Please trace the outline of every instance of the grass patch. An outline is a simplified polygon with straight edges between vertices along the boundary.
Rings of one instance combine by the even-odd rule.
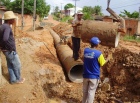
[[[73,18],[69,16],[64,16],[66,17],[63,17],[61,21],[64,22],[68,22],[69,24],[69,21],[73,19]]]
[[[127,35],[123,37],[123,40],[127,41],[131,41],[140,42],[140,36],[139,38],[135,38],[134,36],[131,36]]]

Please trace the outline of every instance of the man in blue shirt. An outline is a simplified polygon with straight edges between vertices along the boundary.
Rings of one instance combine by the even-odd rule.
[[[100,66],[103,66],[108,60],[110,58],[107,58],[107,60],[105,60],[103,54],[102,55],[101,51],[97,50],[97,48],[100,42],[101,42],[98,37],[93,37],[93,39],[92,37],[90,41],[91,45],[91,48],[85,48],[84,53],[84,64],[83,79],[83,99],[82,103],[93,103],[96,90],[97,87],[99,82],[100,74]]]

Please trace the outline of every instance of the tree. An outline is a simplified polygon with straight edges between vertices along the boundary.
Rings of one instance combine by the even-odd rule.
[[[84,6],[83,8],[83,12],[90,13],[88,14],[93,14],[94,12],[94,8],[90,6]]]
[[[102,9],[102,7],[97,5],[97,6],[94,7],[94,13],[97,15],[102,15],[101,11]]]
[[[139,16],[139,12],[135,11],[132,13],[131,13],[126,10],[122,11],[124,12],[121,12],[121,14],[118,14],[123,17],[124,17],[128,16],[126,17],[133,18],[138,18]]]
[[[42,19],[46,14],[47,16],[50,10],[50,5],[47,5],[45,1],[46,0],[37,0],[36,5],[36,14],[38,14]],[[6,6],[8,10],[11,10],[18,13],[21,13],[22,4],[22,0],[14,0],[13,2],[9,2],[11,3],[7,6],[8,5],[4,5]],[[34,4],[34,0],[24,0],[24,12],[25,14],[29,14],[32,15],[33,13]]]
[[[0,2],[0,6],[1,5],[5,6],[3,5],[9,5],[10,1],[11,0],[1,0]]]
[[[55,13],[58,13],[59,11],[59,7],[57,5],[54,10]]]
[[[37,5],[36,12],[40,17],[44,17],[44,16],[48,15],[48,14],[50,10],[50,5],[47,5],[45,1],[46,0],[37,0]]]
[[[93,14],[98,15],[104,15],[100,12],[102,11],[102,7],[97,5],[97,6],[92,7],[90,6],[84,6],[83,9],[84,16],[83,14],[83,19],[87,19],[92,20],[93,18]]]
[[[70,3],[69,3],[65,5],[64,8],[66,10],[70,8],[76,7],[72,4]]]
[[[84,6],[83,9],[83,14],[84,12],[83,19],[86,20],[88,19],[89,20],[93,19],[92,14],[94,14],[94,8],[90,6]]]
[[[3,6],[10,7],[10,0],[0,0],[0,5]]]
[[[56,6],[54,10],[54,15],[58,18],[60,18],[60,11],[58,6]]]

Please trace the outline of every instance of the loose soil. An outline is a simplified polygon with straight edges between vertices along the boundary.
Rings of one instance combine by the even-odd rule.
[[[53,38],[50,33],[48,29],[54,29],[54,31],[60,35],[69,35],[72,33],[72,29],[70,25],[65,23],[60,23],[54,20],[49,15],[49,19],[43,21],[45,26],[43,27],[37,26],[40,24],[37,23],[35,32],[33,31],[31,26],[25,27],[24,26],[24,30],[20,30],[20,27],[16,27],[15,35],[17,50],[21,61],[22,67],[22,77],[26,77],[26,81],[22,84],[16,84],[12,85],[8,83],[9,79],[6,63],[5,57],[1,53],[2,61],[2,71],[4,79],[7,81],[5,85],[0,88],[0,103],[81,103],[82,99],[82,83],[73,83],[69,80],[65,71],[59,60],[54,44]],[[117,101],[130,102],[140,102],[140,81],[139,83],[140,77],[140,43],[132,42],[128,42],[121,40],[117,48],[110,48],[105,46],[99,45],[99,51],[100,49],[106,58],[108,54],[112,54],[112,59],[107,63],[105,67],[101,68],[101,80],[99,86],[97,90],[95,99],[95,103],[121,103]],[[85,47],[89,46],[89,44],[81,42],[80,58],[81,56],[81,59],[83,55],[83,51]],[[71,47],[71,38],[69,38],[67,44]],[[105,82],[105,78],[109,78],[109,81]]]

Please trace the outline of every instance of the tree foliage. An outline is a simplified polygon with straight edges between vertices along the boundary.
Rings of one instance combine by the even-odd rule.
[[[58,6],[56,6],[54,10],[54,15],[57,17],[55,18],[60,18],[60,11]]]
[[[89,19],[89,20],[93,19],[93,15],[102,15],[101,10],[102,12],[102,10],[101,6],[93,6],[95,7],[88,6],[84,6],[83,9],[83,14],[84,12],[83,19]]]
[[[0,5],[4,6],[5,5],[9,5],[9,4],[11,0],[0,0]]]
[[[94,12],[94,8],[90,6],[84,6],[83,9],[83,14],[84,12],[83,19],[88,20],[94,19],[92,17],[92,15]]]
[[[47,5],[45,1],[46,0],[37,0],[36,3],[36,15],[37,13],[40,17],[44,17],[46,14],[47,16],[50,10],[50,5]],[[3,0],[3,1],[7,1],[7,2],[5,3],[3,4],[8,8],[6,9],[11,10],[18,13],[21,13],[22,4],[22,0],[14,0],[13,2],[9,2],[9,3],[8,2],[9,1],[11,0]],[[34,10],[34,0],[24,0],[24,14],[28,14],[32,15]],[[8,4],[6,4],[7,3],[8,3]]]
[[[94,12],[94,8],[90,6],[84,6],[83,8],[83,12],[90,13],[88,14],[93,14]]]
[[[121,12],[120,16],[124,17],[128,16],[126,17],[133,18],[138,18],[139,16],[139,12],[135,11],[131,13],[126,10],[122,11],[124,12]]]
[[[93,9],[95,14],[97,15],[101,15],[102,13],[101,14],[102,8],[102,7],[97,5],[97,7],[96,5]]]
[[[69,3],[65,5],[64,8],[66,10],[70,8],[76,7],[72,4],[70,3]]]
[[[57,5],[54,10],[55,13],[58,13],[59,11],[59,7]]]

